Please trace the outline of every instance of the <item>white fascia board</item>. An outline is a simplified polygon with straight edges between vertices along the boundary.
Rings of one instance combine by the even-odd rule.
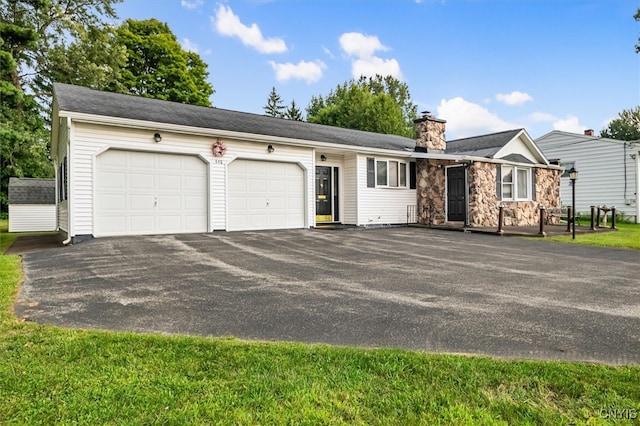
[[[399,157],[411,157],[412,151],[404,151],[352,145],[347,145],[293,138],[257,134],[189,126],[114,117],[65,111],[60,111],[59,114],[78,122],[139,129],[147,129],[155,131],[164,131],[181,134],[201,136],[217,137],[235,140],[297,146],[301,147],[322,148],[368,154],[381,154]]]

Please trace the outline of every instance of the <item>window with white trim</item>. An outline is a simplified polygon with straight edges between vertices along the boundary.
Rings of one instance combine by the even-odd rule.
[[[532,176],[530,168],[526,168],[514,166],[502,166],[501,174],[502,178],[502,182],[501,187],[503,200],[531,200],[532,190]]]
[[[406,162],[391,160],[375,160],[375,187],[382,187],[407,188],[407,171],[410,169]],[[371,158],[367,158],[367,177],[372,176],[374,163]],[[368,187],[372,187],[370,179],[368,177]]]
[[[570,170],[575,167],[575,161],[569,161],[565,162],[562,162],[561,164],[565,169],[561,177],[569,177],[569,170]]]

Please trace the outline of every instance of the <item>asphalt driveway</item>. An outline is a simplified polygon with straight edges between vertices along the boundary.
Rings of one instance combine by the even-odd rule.
[[[413,228],[390,228],[371,230],[307,230],[198,234],[95,239],[78,245],[24,253],[26,279],[14,310],[18,316],[32,321],[69,327],[215,336],[233,336],[243,339],[311,342],[368,347],[398,347],[414,350],[459,353],[489,354],[495,356],[594,361],[615,364],[640,364],[640,251],[594,248],[504,237]]]

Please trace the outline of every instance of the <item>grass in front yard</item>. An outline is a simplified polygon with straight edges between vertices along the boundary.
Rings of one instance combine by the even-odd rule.
[[[574,241],[571,235],[552,236],[544,239],[546,240],[588,245],[635,249],[640,249],[640,224],[623,223],[619,223],[615,226],[619,229],[616,231],[600,231],[584,234],[576,234],[576,238]]]
[[[231,339],[216,339],[73,330],[22,322],[16,319],[10,310],[22,276],[19,256],[2,256],[0,264],[0,424],[342,424],[607,424],[613,415],[622,416],[619,424],[636,424],[640,411],[640,367],[618,367],[581,363],[494,360],[490,358],[427,354],[396,350],[372,350],[284,343],[249,343]]]

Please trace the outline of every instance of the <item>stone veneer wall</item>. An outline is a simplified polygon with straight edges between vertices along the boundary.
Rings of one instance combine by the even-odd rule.
[[[511,201],[503,200],[504,210],[504,226],[533,226],[539,224],[539,209],[541,205],[548,209],[555,209],[560,208],[560,171],[547,169],[533,168],[535,174],[536,194],[535,201]],[[469,222],[471,226],[498,227],[499,203],[496,193],[496,168],[500,165],[489,163],[480,163],[476,162],[470,166],[469,181]],[[559,219],[558,215],[547,216],[547,223],[557,223]]]
[[[416,147],[427,148],[427,152],[444,152],[446,148],[445,125],[447,121],[438,119],[432,116],[427,116],[414,121],[416,128]]]
[[[446,182],[445,167],[456,163],[452,161],[417,159],[417,223],[431,225],[439,225],[446,222]],[[475,162],[468,167],[468,176],[469,194],[468,198],[469,214],[468,221],[471,226],[482,227],[497,227],[500,201],[496,197],[496,168],[500,165],[493,163]],[[539,224],[539,206],[544,205],[546,209],[560,208],[560,171],[547,169],[534,168],[536,187],[536,201],[502,201],[504,208],[504,226],[533,226]],[[548,216],[548,223],[558,222],[558,215]]]
[[[446,197],[446,183],[445,166],[456,163],[452,161],[437,160],[417,159],[416,165],[417,177],[417,223],[427,225],[439,225],[446,222],[446,211],[445,207]],[[438,165],[442,166],[439,169]]]

